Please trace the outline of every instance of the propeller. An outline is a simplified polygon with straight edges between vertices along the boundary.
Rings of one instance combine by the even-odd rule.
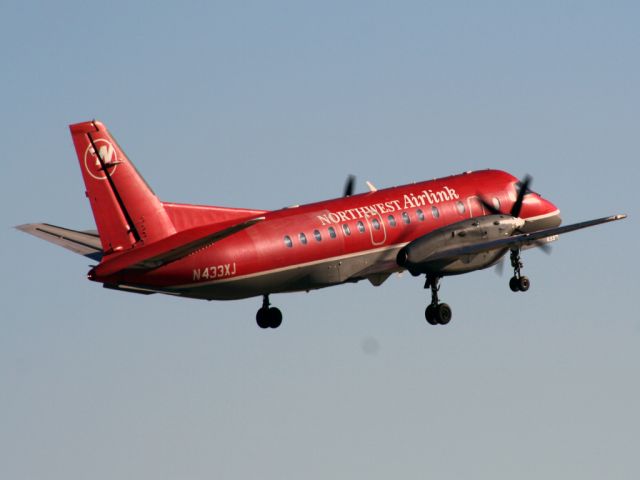
[[[519,186],[518,194],[509,214],[511,217],[519,217],[522,208],[524,196],[530,192],[529,187],[532,181],[532,177],[530,175],[526,175],[522,181],[518,182]],[[506,214],[497,208],[491,203],[486,201],[481,195],[477,195],[481,203],[487,211],[493,214]]]
[[[534,242],[535,245],[542,250],[545,254],[550,255],[552,252],[552,246],[543,240],[539,240]]]
[[[502,212],[496,208],[495,207],[494,205],[486,201],[482,196],[478,195],[479,200],[485,209],[487,211],[491,214],[502,214]]]
[[[518,182],[518,193],[515,201],[509,213],[508,214],[513,217],[519,218],[522,208],[525,195],[530,192],[529,188],[533,178],[527,174],[522,180]],[[482,195],[478,194],[477,196],[480,202],[486,210],[491,214],[507,214],[499,210],[496,206],[484,199]],[[545,254],[551,254],[552,250],[551,246],[543,240],[534,241],[535,246],[540,248]],[[495,270],[498,275],[502,275],[504,269],[505,257],[502,257],[495,266]]]
[[[347,178],[344,188],[343,193],[343,197],[348,197],[353,195],[355,182],[356,178],[355,176],[350,174]]]
[[[529,186],[533,178],[529,175],[526,175],[524,179],[520,182],[520,186],[516,200],[511,210],[510,215],[514,217],[519,217],[522,207],[524,197],[529,191]]]
[[[498,276],[502,276],[504,272],[505,259],[504,255],[498,262],[495,266],[495,272]]]

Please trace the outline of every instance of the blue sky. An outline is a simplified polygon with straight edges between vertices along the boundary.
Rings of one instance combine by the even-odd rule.
[[[636,2],[110,2],[4,2],[0,6],[2,182],[2,314],[0,322],[0,477],[16,479],[390,478],[638,478],[637,433],[640,429],[640,320],[637,313],[638,161],[640,10]],[[206,302],[109,292],[86,280],[87,260],[11,229],[16,224],[44,221],[73,228],[93,227],[67,125],[94,118],[104,121],[162,200],[271,209],[338,196],[348,173],[383,187],[488,167],[534,176],[534,188],[560,207],[566,223],[625,211],[626,221],[567,235],[555,244],[551,257],[534,250],[524,253],[525,271],[533,283],[528,294],[512,294],[507,279],[486,271],[444,280],[440,297],[453,307],[454,319],[446,328],[427,326],[422,313],[429,298],[419,278],[395,277],[377,289],[367,283],[271,298],[285,313],[279,331],[259,331],[253,318],[260,301]]]

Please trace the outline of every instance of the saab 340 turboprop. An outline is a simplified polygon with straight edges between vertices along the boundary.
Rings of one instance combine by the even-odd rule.
[[[261,328],[278,328],[283,314],[269,303],[270,294],[317,289],[367,279],[377,287],[393,273],[408,270],[413,276],[426,275],[425,288],[431,288],[431,301],[424,314],[429,324],[447,324],[453,316],[450,307],[438,300],[440,278],[492,267],[508,253],[514,273],[508,285],[515,293],[529,290],[529,279],[522,274],[521,250],[533,247],[544,247],[563,233],[623,219],[627,215],[615,215],[563,226],[557,206],[529,189],[530,177],[521,181],[504,171],[484,170],[380,190],[369,184],[370,192],[353,195],[353,177],[347,183],[343,197],[274,211],[194,205],[163,202],[154,194],[106,128],[97,120],[69,126],[98,231],[78,231],[42,223],[21,225],[17,228],[97,261],[87,277],[111,289],[144,294],[159,293],[201,299],[226,300],[260,296],[264,299],[255,319]]]

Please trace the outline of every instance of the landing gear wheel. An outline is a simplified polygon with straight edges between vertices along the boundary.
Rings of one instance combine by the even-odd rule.
[[[281,325],[282,321],[282,314],[279,309],[275,307],[268,308],[267,316],[269,325],[268,326],[273,329],[277,328]]]
[[[259,327],[263,329],[272,328],[277,328],[281,325],[282,321],[282,313],[278,308],[274,307],[270,307],[269,299],[269,295],[264,295],[262,307],[257,311],[256,317],[256,321]]]
[[[432,305],[428,305],[426,308],[425,313],[425,317],[427,322],[431,325],[436,325],[440,322],[436,319],[436,308]]]
[[[530,283],[529,279],[525,276],[523,276],[518,279],[518,287],[519,291],[524,292],[526,292],[530,287]]]
[[[426,307],[425,314],[425,318],[430,325],[445,325],[449,323],[452,317],[452,310],[446,303],[439,303],[438,293],[439,289],[439,281],[440,277],[434,275],[428,274],[425,283],[425,288],[430,288],[432,296],[431,303]]]
[[[268,308],[262,308],[258,309],[256,316],[256,320],[257,324],[260,328],[265,329],[270,327]]]
[[[514,276],[510,279],[509,284],[511,291],[516,292],[520,291],[519,280],[518,278]]]
[[[436,315],[438,323],[442,325],[445,325],[449,323],[452,317],[452,311],[450,307],[445,303],[440,303],[436,308]]]

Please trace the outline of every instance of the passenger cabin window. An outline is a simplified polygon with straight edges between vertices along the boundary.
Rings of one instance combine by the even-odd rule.
[[[285,235],[284,238],[284,242],[286,246],[286,247],[290,248],[293,247],[293,243],[291,237],[287,235]]]
[[[348,224],[343,224],[342,227],[343,231],[346,236],[349,236],[351,233],[350,228]]]
[[[313,233],[314,237],[316,240],[316,241],[320,242],[322,239],[320,231],[316,229]]]
[[[305,234],[304,233],[300,233],[299,235],[299,239],[301,243],[301,244],[306,245],[307,243],[307,238]]]
[[[425,217],[423,211],[420,209],[419,208],[416,212],[417,216],[420,222],[425,220]]]
[[[465,207],[463,203],[464,202],[458,201],[456,203],[456,208],[459,214],[463,215],[465,211]]]
[[[432,206],[431,209],[432,215],[434,219],[435,219],[439,218],[440,214],[440,213],[437,207],[436,206]]]
[[[357,224],[358,231],[361,233],[364,233],[365,231],[365,227],[362,221],[358,221]]]
[[[397,224],[394,216],[393,215],[389,215],[388,218],[389,225],[392,227],[396,227]]]
[[[374,229],[376,230],[380,230],[380,222],[377,218],[373,218],[371,222]]]
[[[329,227],[328,228],[329,235],[332,239],[336,238],[336,233],[335,229],[331,226]]]
[[[403,212],[402,215],[403,222],[406,224],[410,224],[410,220],[411,221],[408,213],[407,212]]]

